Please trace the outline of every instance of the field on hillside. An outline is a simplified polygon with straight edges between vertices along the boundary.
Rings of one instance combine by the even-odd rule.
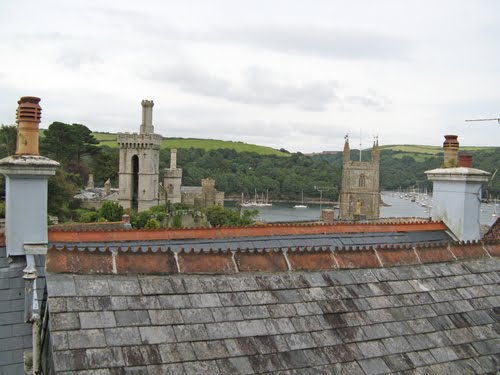
[[[393,155],[394,158],[400,159],[404,157],[411,157],[418,162],[424,162],[427,158],[435,156],[443,151],[442,147],[438,146],[416,145],[383,145],[385,146],[380,146],[381,150],[390,150],[400,152]],[[460,151],[479,151],[494,150],[494,147],[484,147],[464,146],[460,146]]]
[[[161,147],[164,148],[175,148],[179,149],[186,148],[199,148],[208,151],[218,149],[233,149],[238,152],[254,152],[260,155],[268,155],[287,156],[289,155],[269,147],[255,145],[239,142],[205,139],[183,138],[164,138]],[[118,146],[116,140],[116,134],[108,133],[100,133],[94,132],[93,134],[95,138],[99,140],[101,145],[105,145],[114,148]]]

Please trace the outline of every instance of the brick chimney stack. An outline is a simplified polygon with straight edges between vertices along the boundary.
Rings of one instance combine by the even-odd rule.
[[[443,144],[444,157],[443,168],[453,168],[458,166],[458,155],[459,143],[457,139],[459,137],[456,135],[445,135],[445,140]]]
[[[18,125],[18,131],[16,151],[16,155],[39,155],[39,126],[41,118],[41,108],[39,104],[41,98],[29,96],[19,98],[18,107],[16,112],[16,116]]]

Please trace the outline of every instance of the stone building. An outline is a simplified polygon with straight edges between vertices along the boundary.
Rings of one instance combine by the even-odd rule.
[[[152,207],[158,205],[159,191],[159,155],[162,138],[160,134],[155,134],[152,122],[152,109],[154,104],[152,100],[143,100],[141,104],[142,106],[142,123],[140,127],[140,133],[123,133],[119,134],[117,139],[120,151],[119,160],[119,203],[125,208],[130,208],[140,212],[147,210]]]
[[[152,100],[144,100],[141,102],[142,108],[142,122],[139,134],[121,133],[117,139],[120,151],[119,162],[119,203],[125,208],[130,208],[138,212],[145,211],[154,206],[168,202],[173,203],[186,203],[205,207],[212,205],[223,205],[224,193],[215,190],[215,181],[210,179],[202,180],[202,186],[196,187],[182,186],[182,169],[177,167],[177,149],[171,149],[170,168],[164,169],[164,175],[163,184],[160,184],[159,159],[162,136],[154,133],[154,128],[152,122],[152,111],[154,104]]]
[[[171,149],[170,168],[164,169],[163,189],[160,192],[160,202],[180,203],[184,203],[201,207],[216,205],[224,206],[224,192],[220,192],[215,189],[215,181],[209,178],[201,180],[201,186],[182,186],[182,169],[177,167],[177,149]]]
[[[343,163],[342,180],[340,196],[340,219],[375,219],[379,217],[380,192],[379,189],[379,175],[380,153],[378,140],[374,142],[371,154],[372,160],[368,162],[356,161],[350,160],[350,150],[348,137],[346,137],[343,153]]]

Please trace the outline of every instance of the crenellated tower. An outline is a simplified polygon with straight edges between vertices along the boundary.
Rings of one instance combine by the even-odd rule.
[[[163,192],[160,192],[162,196],[162,201],[166,202],[175,203],[180,203],[182,199],[181,193],[182,173],[182,169],[177,167],[177,149],[171,149],[170,160],[170,168],[164,168]]]
[[[125,208],[130,208],[139,212],[147,210],[153,206],[158,205],[159,189],[159,155],[162,138],[159,134],[154,134],[154,127],[152,121],[152,111],[154,104],[152,100],[144,100],[141,102],[142,108],[142,123],[140,127],[140,133],[119,133],[117,139],[120,151],[119,160],[119,203]]]

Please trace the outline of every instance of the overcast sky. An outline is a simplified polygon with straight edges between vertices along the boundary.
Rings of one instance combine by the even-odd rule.
[[[157,133],[167,137],[194,137],[239,141],[304,152],[342,149],[344,135],[349,133],[353,148],[362,140],[363,147],[369,146],[377,134],[381,144],[419,144],[442,145],[444,134],[458,134],[461,145],[500,146],[500,125],[495,122],[465,123],[465,119],[500,117],[500,0],[363,1],[299,0],[99,1],[28,0],[16,1],[0,0],[0,124],[14,124],[18,98],[27,94],[42,97],[43,128],[55,121],[84,124],[94,131],[129,132],[139,131],[142,99],[154,99],[153,123]]]

